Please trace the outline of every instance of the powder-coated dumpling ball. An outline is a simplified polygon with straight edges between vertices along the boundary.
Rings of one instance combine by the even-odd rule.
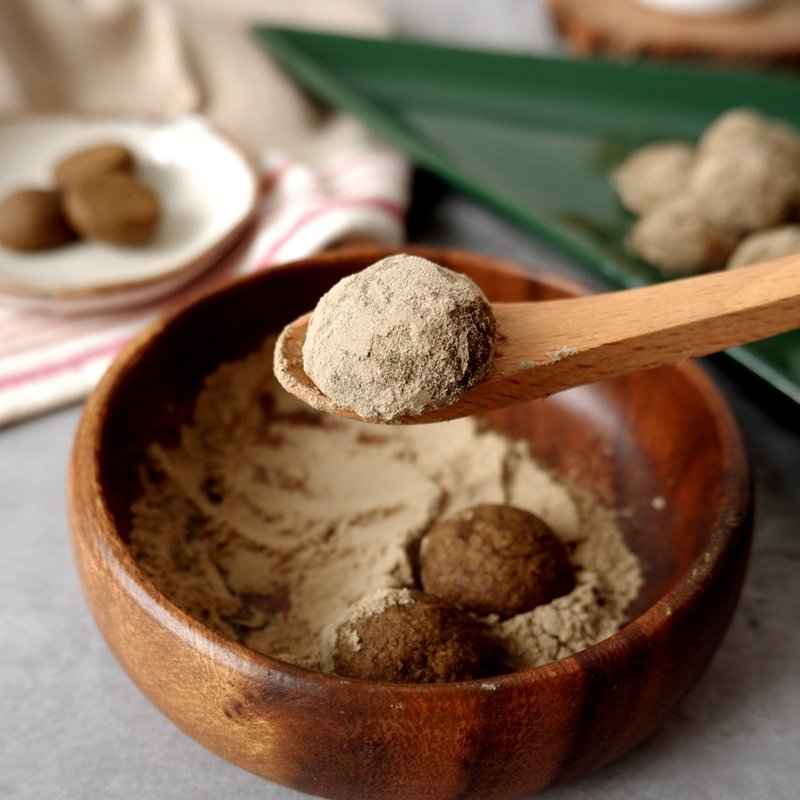
[[[704,131],[698,142],[698,154],[703,155],[717,152],[740,151],[748,148],[755,142],[762,142],[770,124],[762,115],[752,109],[744,108],[734,108],[720,115]]]
[[[13,192],[0,201],[0,244],[19,251],[38,251],[62,245],[74,239],[76,235],[69,226],[63,212],[60,198],[57,192],[42,189],[28,188]]]
[[[469,615],[440,599],[418,591],[406,589],[386,589],[375,593],[356,605],[334,631],[330,658],[333,672],[341,676],[371,680],[410,683],[438,683],[486,677],[497,672],[497,648],[489,639],[480,623]]]
[[[652,209],[665,199],[686,190],[694,158],[692,147],[682,142],[657,142],[643,147],[632,153],[615,171],[612,177],[612,181],[622,204],[630,211],[636,214],[642,214]]]
[[[800,135],[792,128],[780,122],[767,118],[752,110],[738,107],[723,114],[705,130],[698,143],[698,152],[701,156],[723,152],[741,152],[752,147],[764,148],[778,158],[793,161],[800,169]]]
[[[381,260],[358,273],[342,279],[321,298],[313,312],[302,351],[304,370],[328,399],[368,420],[388,421],[450,404],[488,374],[493,355],[496,326],[492,308],[478,286],[466,276],[415,255],[399,254]]]
[[[434,526],[424,537],[420,550],[421,579],[424,590],[443,598],[465,610],[481,615],[497,614],[503,619],[532,609],[570,592],[574,587],[574,573],[564,544],[544,522],[532,513],[512,506],[488,504],[468,508]]]
[[[795,253],[800,253],[800,224],[787,224],[748,235],[741,241],[732,254],[726,266],[728,268],[737,268],[755,264]]]
[[[736,244],[737,237],[709,221],[704,215],[704,210],[694,197],[687,195],[679,195],[666,201],[639,219],[632,229],[627,241],[627,246],[629,250],[668,274],[681,275],[716,269],[723,266]]]
[[[689,189],[702,207],[704,216],[717,226],[740,234],[776,225],[787,219],[796,201],[798,172],[789,159],[779,157],[767,148],[754,143],[751,147],[710,153],[699,157],[691,174]]]
[[[796,130],[787,125],[773,121],[769,126],[765,136],[764,146],[772,153],[775,158],[779,159],[794,171],[796,175],[800,176],[800,136]]]

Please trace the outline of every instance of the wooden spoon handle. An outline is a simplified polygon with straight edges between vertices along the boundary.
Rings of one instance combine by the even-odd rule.
[[[519,304],[496,304],[495,309],[506,344],[501,343],[490,383],[514,380],[509,392],[519,397],[536,397],[572,386],[704,355],[800,327],[800,253],[759,265],[698,276],[646,287],[563,301]],[[525,353],[539,355],[526,364]],[[533,388],[541,384],[543,391],[538,394]]]

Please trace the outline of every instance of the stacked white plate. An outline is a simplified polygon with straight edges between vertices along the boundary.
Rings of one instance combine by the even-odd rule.
[[[0,303],[63,313],[108,311],[144,304],[172,293],[210,268],[244,231],[253,216],[259,193],[257,173],[247,154],[200,116],[186,116],[170,119],[97,118],[78,116],[34,116],[8,119],[0,123],[0,198],[20,187],[53,187],[53,165],[73,152],[110,141],[127,146],[134,153],[137,175],[156,190],[162,203],[162,217],[153,239],[142,245],[124,247],[83,239],[56,249],[22,253],[0,246]]]

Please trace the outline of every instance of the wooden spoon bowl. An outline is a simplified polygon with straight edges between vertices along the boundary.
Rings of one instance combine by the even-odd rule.
[[[89,606],[110,647],[135,683],[181,729],[215,752],[249,770],[304,792],[335,798],[520,798],[596,769],[627,751],[656,728],[700,675],[717,646],[735,608],[747,560],[751,523],[751,494],[741,439],[724,401],[696,364],[640,372],[493,413],[489,419],[512,435],[529,440],[536,456],[593,491],[619,512],[625,538],[643,565],[645,583],[632,609],[634,620],[616,635],[559,662],[486,680],[439,685],[404,685],[344,679],[299,668],[255,652],[216,633],[175,606],[140,569],[127,549],[131,504],[140,491],[138,472],[145,448],[154,441],[174,445],[205,377],[223,362],[242,357],[309,307],[336,281],[386,255],[386,250],[334,252],[242,280],[206,297],[147,330],[117,359],[85,407],[74,445],[68,495],[76,561]],[[414,252],[471,276],[494,302],[568,297],[584,290],[560,278],[483,256],[453,251],[413,248]]]

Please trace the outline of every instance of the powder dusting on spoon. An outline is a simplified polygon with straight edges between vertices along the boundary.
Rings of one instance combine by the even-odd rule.
[[[311,317],[302,353],[305,372],[333,403],[353,411],[365,420],[386,422],[452,404],[488,374],[494,352],[496,324],[489,301],[470,279],[418,256],[403,254],[387,257],[358,273],[342,280],[321,298]]]

